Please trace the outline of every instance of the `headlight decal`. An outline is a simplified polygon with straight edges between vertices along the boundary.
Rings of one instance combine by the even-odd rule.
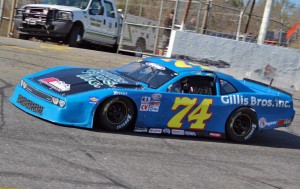
[[[58,105],[59,101],[59,99],[54,97],[52,97],[52,103],[56,105]]]
[[[42,99],[53,104],[58,106],[62,108],[64,108],[66,105],[66,101],[52,96],[44,93],[36,89],[29,85],[23,80],[21,80],[20,85],[23,89],[37,97]]]
[[[65,108],[66,102],[64,100],[59,100],[59,106],[63,108],[64,106]]]

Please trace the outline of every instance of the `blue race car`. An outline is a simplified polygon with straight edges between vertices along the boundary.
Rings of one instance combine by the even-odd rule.
[[[225,137],[236,142],[244,142],[249,140],[253,135],[255,131],[266,130],[291,125],[295,114],[291,95],[285,92],[249,79],[237,80],[231,76],[214,71],[206,67],[185,60],[165,59],[150,57],[123,66],[113,70],[109,70],[73,67],[62,66],[49,69],[24,77],[17,86],[10,100],[14,105],[26,112],[40,118],[59,124],[85,128],[101,128],[115,131],[129,129],[139,132],[163,134],[198,136],[221,138]]]

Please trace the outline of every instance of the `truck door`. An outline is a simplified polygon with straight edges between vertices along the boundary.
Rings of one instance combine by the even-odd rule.
[[[107,35],[109,40],[110,40],[110,44],[113,44],[117,42],[118,30],[118,15],[117,11],[115,7],[111,1],[104,0],[105,7],[105,11],[106,17],[104,22],[105,22],[104,29]]]
[[[88,21],[89,22],[86,34],[88,40],[96,42],[106,42],[102,40],[106,39],[105,38],[104,35],[105,31],[104,30],[105,26],[104,19],[105,21],[104,8],[102,1],[103,0],[92,0],[88,12],[89,16]]]

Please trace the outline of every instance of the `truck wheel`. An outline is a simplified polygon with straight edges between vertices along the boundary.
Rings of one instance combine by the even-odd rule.
[[[108,99],[104,101],[95,114],[95,120],[94,124],[95,124],[94,128],[96,129],[100,127],[104,129],[114,131],[118,131],[125,130],[131,128],[131,126],[133,126],[135,119],[135,114],[136,112],[135,107],[131,100],[125,97],[120,96],[116,96]]]
[[[257,122],[257,117],[255,111],[247,107],[242,107],[232,112],[227,121],[226,124],[225,131],[226,129],[226,135],[228,139],[234,142],[243,143],[247,141],[252,137],[254,133],[257,128],[258,120]]]
[[[30,36],[26,34],[20,34],[19,33],[18,38],[24,40],[29,40],[30,38]]]
[[[80,46],[82,42],[83,33],[82,29],[78,26],[75,25],[72,29],[69,35],[68,42],[70,47],[80,47]]]

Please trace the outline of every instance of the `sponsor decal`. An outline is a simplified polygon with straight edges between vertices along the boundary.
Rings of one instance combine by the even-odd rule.
[[[94,97],[90,97],[89,99],[89,103],[92,104],[97,104],[99,100],[98,98]]]
[[[114,87],[116,84],[121,83],[129,83],[121,77],[117,75],[111,73],[104,70],[98,69],[88,69],[81,74],[75,76],[85,81],[90,85],[91,85],[96,88],[100,88],[104,85],[108,85],[110,87]]]
[[[284,101],[277,98],[275,100],[275,107],[277,107],[290,108],[290,104],[289,103],[291,102],[287,101]]]
[[[162,66],[151,62],[148,62],[144,64],[148,65],[146,66],[152,67],[159,70],[165,70],[166,68]]]
[[[127,95],[127,92],[113,91],[113,95]]]
[[[40,82],[47,85],[48,86],[60,92],[70,91],[70,84],[66,84],[65,82],[59,80],[59,79],[51,77],[52,78],[48,78],[40,79],[39,82]]]
[[[171,130],[166,128],[167,129],[163,129],[163,134],[171,134]]]
[[[185,131],[183,130],[176,129],[172,129],[172,135],[185,135]]]
[[[259,119],[259,126],[260,128],[264,128],[265,127],[267,122],[265,118],[263,117]]]
[[[159,111],[160,103],[162,102],[158,101],[152,101],[150,102],[149,111],[154,112],[158,112]]]
[[[277,122],[277,126],[280,127],[287,125],[283,122],[286,120],[280,120]],[[288,125],[290,125],[289,123]]]
[[[253,135],[254,132],[257,126],[256,124],[252,124],[252,126],[251,131],[243,138],[246,140]]]
[[[188,136],[196,136],[196,132],[189,131],[185,131],[185,135]]]
[[[224,137],[222,133],[213,132],[205,131],[195,131],[197,136],[202,137],[218,138],[222,138]]]
[[[292,121],[292,119],[287,119],[283,120],[279,120],[278,122],[278,125],[279,127],[284,125],[288,126],[291,125]]]
[[[151,97],[142,97],[141,102],[141,103],[145,103],[149,104],[151,100]]]
[[[134,132],[145,133],[149,132],[148,131],[148,129],[147,128],[139,127],[135,127]]]
[[[200,137],[210,137],[210,133],[207,131],[196,131],[196,135]]]
[[[263,117],[259,119],[259,127],[262,128],[273,126],[273,125],[277,125],[277,121],[267,122],[266,118]]]
[[[162,98],[162,94],[152,94],[152,98],[155,100],[160,100]]]
[[[161,134],[162,133],[162,129],[156,128],[150,128],[149,131],[149,133],[154,134]]]
[[[140,111],[148,111],[149,109],[149,104],[142,103],[140,107]]]
[[[222,138],[222,134],[220,133],[210,132],[209,135],[210,137],[215,138]]]
[[[260,98],[254,97],[256,96],[245,97],[242,95],[223,95],[225,96],[221,96],[221,102],[224,104],[243,105],[259,106],[266,107],[271,107],[286,108],[290,108],[290,102],[277,99],[274,101],[270,99],[266,99]]]
[[[284,124],[289,125],[293,124],[292,123],[292,119],[286,119],[285,121],[284,119]]]

